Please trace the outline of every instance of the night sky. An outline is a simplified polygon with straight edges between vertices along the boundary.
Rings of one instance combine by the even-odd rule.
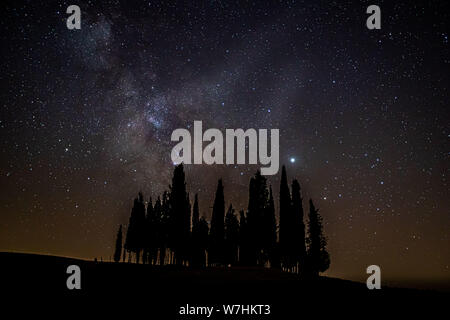
[[[409,281],[417,285],[423,281],[450,281],[450,198],[448,182],[449,160],[449,80],[448,14],[442,1],[411,2],[407,1],[357,1],[353,3],[326,1],[239,2],[223,1],[188,1],[172,4],[167,1],[83,1],[42,3],[35,1],[3,5],[1,15],[1,28],[0,211],[0,250],[32,252],[86,258],[111,257],[118,224],[127,224],[134,196],[141,190],[146,198],[155,197],[168,187],[174,167],[170,157],[172,131],[178,128],[191,128],[195,119],[203,121],[203,128],[280,129],[280,164],[285,164],[289,180],[299,178],[304,199],[313,198],[323,217],[332,264],[326,275],[355,280],[365,279],[367,266],[374,264],[381,266],[382,280]],[[230,203],[239,210],[247,208],[248,182],[260,165],[185,165],[190,196],[199,192],[200,212],[209,219],[218,177],[224,179],[226,205]],[[380,5],[382,18],[381,30],[368,30],[366,8],[371,4]],[[81,30],[68,30],[66,9],[72,3],[81,7]],[[277,209],[280,173],[267,179],[274,189]]]

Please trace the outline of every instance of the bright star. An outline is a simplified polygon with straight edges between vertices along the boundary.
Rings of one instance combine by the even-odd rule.
[[[291,163],[295,163],[296,159],[293,157],[291,157],[290,160]]]

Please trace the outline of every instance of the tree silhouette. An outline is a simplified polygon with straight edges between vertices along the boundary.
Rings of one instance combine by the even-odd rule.
[[[180,265],[184,263],[188,260],[188,244],[191,230],[190,221],[190,206],[189,197],[186,188],[185,175],[183,165],[183,163],[175,167],[172,180],[172,184],[170,190],[170,195],[169,199],[170,207],[170,246],[174,254],[174,263]]]
[[[193,209],[192,218],[192,226],[193,228],[198,224],[199,220],[199,209],[198,198],[198,194],[195,194],[194,199]]]
[[[158,239],[159,217],[156,212],[153,205],[151,196],[147,205],[146,224],[145,246],[144,257],[146,261],[150,264],[156,264],[157,259],[158,243]]]
[[[163,233],[165,232],[164,227],[162,223],[162,208],[161,199],[159,195],[152,209],[152,214],[153,218],[152,223],[152,227],[148,229],[153,230],[153,236],[151,239],[155,242],[152,246],[155,250],[153,258],[155,265],[158,260],[158,248],[162,252],[162,249],[165,245],[165,236]],[[147,212],[147,220],[149,215]],[[160,251],[160,257],[161,253]]]
[[[292,206],[293,224],[293,228],[296,232],[293,234],[292,247],[293,253],[292,257],[295,262],[296,266],[298,272],[302,274],[304,270],[304,266],[306,257],[305,236],[305,226],[303,220],[304,212],[302,202],[300,184],[295,178],[292,183]]]
[[[217,265],[223,263],[224,233],[224,219],[225,211],[224,190],[222,182],[222,179],[219,179],[214,201],[213,208],[211,223],[210,238],[209,261],[209,265]]]
[[[202,242],[199,214],[198,194],[195,194],[193,208],[192,218],[192,222],[191,253],[191,257],[190,264],[197,267],[204,266],[205,262],[205,254],[204,250],[205,250],[207,244]]]
[[[289,270],[292,268],[293,264],[291,257],[292,229],[293,228],[291,218],[291,198],[288,184],[286,171],[285,166],[282,166],[282,172],[280,184],[280,194],[279,229],[279,243],[281,258],[282,263],[283,267]]]
[[[209,232],[209,228],[208,223],[203,216],[199,221],[197,228],[198,245],[199,255],[198,259],[199,263],[199,266],[203,267],[206,266],[206,251],[208,247]]]
[[[329,254],[326,249],[327,242],[325,237],[323,233],[322,218],[315,207],[312,200],[310,198],[309,203],[310,208],[308,218],[309,218],[308,225],[308,236],[306,240],[308,245],[307,256],[307,268],[308,276],[315,278],[319,276],[319,272],[324,272],[329,268],[330,262],[330,258]]]
[[[182,245],[182,254],[183,264],[188,265],[190,258],[190,251],[192,238],[191,235],[191,205],[189,195],[189,193],[186,194],[185,206],[184,219],[183,223],[184,237],[184,241]]]
[[[239,263],[242,265],[247,266],[251,264],[250,253],[250,235],[248,230],[247,221],[244,211],[245,210],[240,210],[239,215]]]
[[[250,265],[258,265],[263,266],[268,259],[268,251],[265,245],[265,240],[267,229],[267,223],[266,218],[268,206],[269,196],[266,179],[258,170],[254,176],[250,179],[249,190],[249,197],[247,217],[247,225],[248,231],[251,236],[249,238],[249,259]]]
[[[170,247],[171,241],[170,237],[173,233],[170,230],[172,226],[171,213],[169,199],[169,195],[168,191],[164,191],[162,197],[161,209],[160,218],[160,231],[161,229],[160,236],[160,264],[163,265],[166,263],[166,247]],[[171,255],[169,258],[169,264],[173,263]]]
[[[114,256],[114,260],[116,263],[120,261],[121,256],[122,252],[122,225],[120,225],[119,228],[116,239],[116,242]]]
[[[235,214],[234,215],[234,210],[231,204],[230,204],[229,208],[225,217],[225,247],[224,251],[225,257],[225,265],[233,265],[237,264],[238,260],[239,233],[239,223],[237,218]]]
[[[279,260],[277,252],[277,224],[275,214],[275,208],[273,195],[272,191],[272,187],[270,185],[269,192],[269,197],[264,217],[264,226],[263,245],[263,249],[266,254],[271,266],[279,266]]]
[[[139,263],[140,258],[140,254],[142,250],[144,245],[145,225],[145,206],[142,193],[140,192],[137,199],[135,198],[133,207],[129,222],[126,239],[125,246],[130,256],[131,252],[135,253],[136,259],[136,263]]]

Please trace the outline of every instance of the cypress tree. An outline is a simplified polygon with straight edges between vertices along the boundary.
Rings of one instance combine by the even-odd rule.
[[[293,259],[297,265],[299,273],[303,273],[306,255],[305,238],[305,226],[303,220],[304,213],[303,208],[301,194],[301,190],[299,182],[295,178],[292,183],[292,211],[294,220],[293,223],[293,227],[295,231],[293,239]]]
[[[184,233],[183,238],[184,240],[182,244],[182,254],[183,264],[187,264],[190,259],[190,251],[192,238],[191,235],[191,227],[192,229],[191,220],[191,206],[189,194],[188,192],[186,195],[185,206],[185,208],[183,224],[183,229]]]
[[[192,220],[192,225],[191,248],[190,253],[191,255],[190,264],[194,266],[202,266],[202,256],[204,262],[204,252],[202,255],[202,245],[200,241],[200,236],[199,225],[200,221],[199,217],[199,213],[198,194],[195,194],[193,207]]]
[[[259,265],[263,266],[267,261],[268,257],[268,245],[267,245],[269,238],[267,233],[268,227],[267,221],[269,201],[269,193],[267,187],[267,181],[265,177],[261,175],[260,171],[258,170],[255,175],[251,178],[249,188],[249,200],[247,216],[247,227],[250,235],[249,242],[249,247],[250,261],[251,265]]]
[[[234,215],[234,210],[231,204],[230,204],[229,208],[225,217],[225,263],[228,265],[234,265],[237,263],[238,259],[239,231],[239,223],[235,214]]]
[[[155,240],[155,245],[156,249],[155,256],[155,265],[158,258],[158,249],[160,254],[160,263],[162,266],[164,261],[165,260],[161,259],[162,255],[163,247],[165,251],[165,230],[163,225],[162,210],[162,205],[160,196],[158,196],[154,206],[153,208],[153,212],[155,225],[154,224]]]
[[[120,261],[122,250],[122,225],[120,225],[119,228],[116,239],[114,256],[114,260],[116,263]]]
[[[239,263],[242,265],[246,266],[250,265],[249,243],[249,235],[247,225],[246,217],[244,211],[245,210],[240,210],[239,215]]]
[[[208,247],[209,233],[209,226],[207,222],[203,216],[199,221],[198,224],[197,228],[198,244],[198,254],[199,252],[198,261],[198,265],[202,267],[206,266],[207,265],[206,256],[206,252]]]
[[[307,256],[307,271],[309,276],[313,278],[317,278],[320,272],[324,272],[329,268],[330,262],[330,257],[328,252],[326,248],[327,242],[325,237],[323,233],[322,218],[315,207],[312,200],[310,198],[309,203],[310,208],[308,218],[309,218],[308,225],[308,236],[306,240],[308,245]]]
[[[169,191],[164,191],[162,196],[161,209],[161,223],[160,221],[161,229],[161,237],[160,258],[160,262],[163,266],[166,263],[165,258],[166,260],[167,248],[173,248],[173,220],[171,216],[171,212],[169,198]],[[169,256],[169,264],[173,263],[171,255]]]
[[[198,198],[198,194],[195,194],[193,207],[192,220],[192,227],[194,230],[194,227],[198,224],[199,220],[199,211]]]
[[[267,254],[271,267],[279,265],[276,251],[277,235],[277,229],[275,213],[275,208],[273,195],[272,191],[272,187],[270,185],[269,192],[269,198],[266,210],[264,226],[265,231],[264,238],[264,250]]]
[[[210,239],[209,262],[210,265],[219,264],[223,263],[224,232],[224,223],[225,207],[224,194],[222,180],[223,179],[219,179],[214,202],[211,222]]]
[[[145,237],[146,215],[145,210],[146,212],[143,194],[140,192],[138,196],[138,203],[136,220],[137,234],[137,244],[136,259],[136,263],[139,263],[141,253],[145,247]]]
[[[140,258],[140,254],[144,246],[145,224],[145,206],[142,193],[140,192],[137,199],[135,197],[134,203],[131,214],[129,220],[129,224],[126,239],[125,246],[128,252],[134,252],[136,257],[136,263],[139,263]]]
[[[283,166],[280,184],[280,201],[279,224],[279,242],[281,257],[283,268],[290,270],[293,264],[291,260],[292,227],[291,210],[291,198],[288,184],[287,180],[287,176],[285,166]]]
[[[175,167],[173,175],[170,196],[170,203],[171,221],[170,232],[171,248],[174,253],[175,264],[181,265],[186,261],[188,256],[187,252],[191,226],[190,225],[190,208],[189,197],[186,188],[185,175],[183,167],[183,163]]]
[[[146,226],[146,257],[149,264],[155,264],[157,259],[158,242],[157,238],[158,218],[155,211],[153,205],[151,197],[147,205]]]

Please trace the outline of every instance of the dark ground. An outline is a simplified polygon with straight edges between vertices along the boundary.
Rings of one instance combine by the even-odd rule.
[[[271,312],[270,316],[254,315],[226,316],[221,312],[214,312],[212,319],[287,319],[322,318],[339,315],[363,318],[369,316],[416,315],[420,312],[427,312],[427,318],[432,318],[430,314],[445,308],[450,301],[450,293],[407,289],[387,288],[382,286],[382,290],[368,290],[365,284],[333,278],[322,277],[314,282],[301,281],[297,276],[276,270],[253,268],[217,268],[195,269],[172,266],[163,267],[123,263],[95,262],[60,257],[17,253],[0,253],[1,290],[16,303],[19,299],[24,306],[30,298],[35,301],[51,301],[53,306],[57,302],[77,302],[78,307],[86,306],[85,302],[94,307],[106,306],[110,313],[114,308],[128,310],[132,313],[143,305],[147,315],[146,319],[207,319],[206,316],[187,316],[178,314],[181,306],[214,306],[221,309],[223,304],[257,304],[270,305]],[[70,264],[78,265],[81,270],[81,290],[68,290],[66,286],[67,275],[66,270]]]

